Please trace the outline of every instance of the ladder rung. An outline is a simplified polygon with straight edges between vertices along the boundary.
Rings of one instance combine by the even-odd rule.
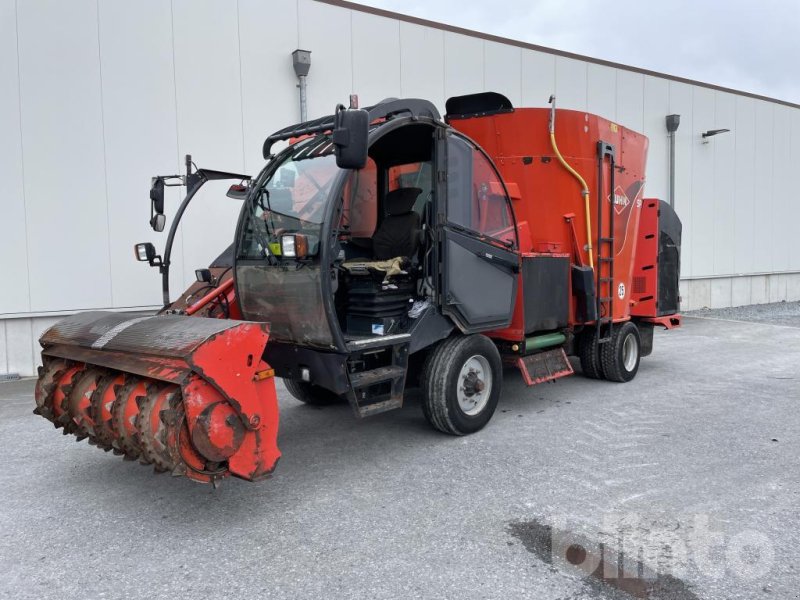
[[[613,282],[613,277],[601,277],[600,280],[601,284],[603,282]]]
[[[614,259],[611,257],[598,257],[598,260],[602,262],[613,262]]]
[[[612,297],[601,297],[597,299],[601,302],[607,302],[612,300]]]
[[[599,240],[601,242],[612,242],[616,239],[613,237],[600,237]]]

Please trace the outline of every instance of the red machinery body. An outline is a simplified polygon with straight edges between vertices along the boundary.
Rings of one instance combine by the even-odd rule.
[[[461,119],[452,119],[450,124],[477,142],[493,160],[501,173],[513,203],[519,235],[522,260],[539,255],[569,255],[575,264],[588,265],[586,214],[580,183],[556,160],[548,134],[549,109],[518,108],[511,112]],[[556,113],[556,133],[559,148],[565,160],[584,177],[590,191],[591,244],[594,251],[594,264],[603,278],[610,277],[611,243],[599,242],[598,238],[613,238],[613,289],[599,288],[597,293],[609,297],[614,321],[629,320],[635,300],[630,292],[637,252],[648,141],[646,137],[598,116],[578,111],[558,109]],[[510,326],[491,335],[515,341],[524,338],[523,307],[525,303],[523,286],[519,285],[514,317]],[[573,326],[588,323],[579,313],[570,288],[569,325]],[[615,165],[612,190],[612,160],[599,158],[598,139],[613,147]],[[652,248],[651,262],[655,262],[657,248]],[[610,226],[613,211],[613,235]]]
[[[36,412],[81,439],[134,460],[202,482],[215,482],[230,474],[249,480],[257,480],[271,474],[280,456],[277,446],[278,411],[272,370],[260,359],[269,337],[266,324],[173,315],[130,318],[117,313],[87,312],[65,318],[41,336],[43,363],[36,389]]]
[[[596,115],[570,110],[513,108],[506,98],[492,92],[449,99],[446,123],[432,104],[418,99],[388,100],[359,113],[357,108],[283,129],[266,139],[264,155],[270,160],[258,178],[193,167],[188,155],[186,175],[156,176],[151,187],[151,226],[164,230],[163,182],[179,178],[188,191],[173,220],[162,257],[150,243],[136,244],[136,258],[160,269],[164,306],[158,315],[134,318],[111,312],[87,312],[65,318],[40,336],[43,362],[35,392],[36,412],[78,439],[173,474],[212,484],[229,475],[253,481],[269,476],[280,457],[277,442],[279,416],[274,380],[276,371],[296,398],[316,406],[346,399],[361,417],[401,407],[407,380],[421,382],[425,416],[437,430],[459,435],[476,432],[490,419],[500,394],[502,363],[517,365],[529,386],[573,374],[568,354],[579,356],[584,376],[623,382],[634,378],[640,357],[652,352],[653,326],[678,327],[681,220],[663,201],[643,198],[648,138]],[[182,212],[205,180],[249,180],[231,187],[228,195],[245,200],[233,244],[174,302],[169,295],[170,253]],[[382,257],[372,252],[380,235],[415,245]],[[360,163],[335,152],[350,138],[365,152]],[[351,229],[350,205],[373,217]],[[297,140],[309,139],[272,156],[272,142]],[[436,357],[465,352],[462,366]],[[342,114],[351,114],[351,130],[344,127]]]

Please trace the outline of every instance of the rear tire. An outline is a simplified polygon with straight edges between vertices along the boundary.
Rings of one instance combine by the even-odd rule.
[[[283,379],[284,385],[292,396],[303,403],[315,406],[326,406],[343,402],[342,397],[327,389],[306,382],[288,379]]]
[[[502,390],[503,369],[500,354],[493,342],[483,335],[448,337],[428,354],[421,379],[423,413],[430,424],[440,431],[454,435],[465,435],[479,431],[488,423],[496,409]]]
[[[586,327],[581,333],[578,340],[578,353],[580,360],[581,366],[584,376],[594,379],[603,379],[604,375],[602,370],[600,354],[595,334],[595,329],[592,327]]]
[[[602,345],[601,352],[602,369],[606,379],[616,382],[627,382],[632,380],[638,371],[641,355],[641,340],[638,328],[633,322],[629,321],[615,329],[611,340]]]

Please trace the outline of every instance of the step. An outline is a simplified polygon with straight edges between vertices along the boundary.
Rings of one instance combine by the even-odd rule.
[[[573,373],[572,367],[563,348],[554,349],[518,358],[516,362],[525,382],[529,386],[567,376]]]
[[[351,385],[354,389],[368,387],[380,383],[394,380],[405,376],[405,369],[400,366],[387,366],[356,373],[350,373],[349,377]]]
[[[359,417],[365,417],[402,407],[403,400],[390,398],[385,400],[371,403],[372,404],[359,405],[357,413]]]

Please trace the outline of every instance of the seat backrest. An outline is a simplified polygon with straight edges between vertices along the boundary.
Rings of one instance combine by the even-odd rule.
[[[378,260],[385,260],[400,256],[411,258],[415,255],[417,249],[421,227],[419,215],[412,210],[415,202],[422,190],[415,187],[394,189],[385,195],[384,202],[387,214],[377,229],[373,237],[373,248],[374,258]]]

